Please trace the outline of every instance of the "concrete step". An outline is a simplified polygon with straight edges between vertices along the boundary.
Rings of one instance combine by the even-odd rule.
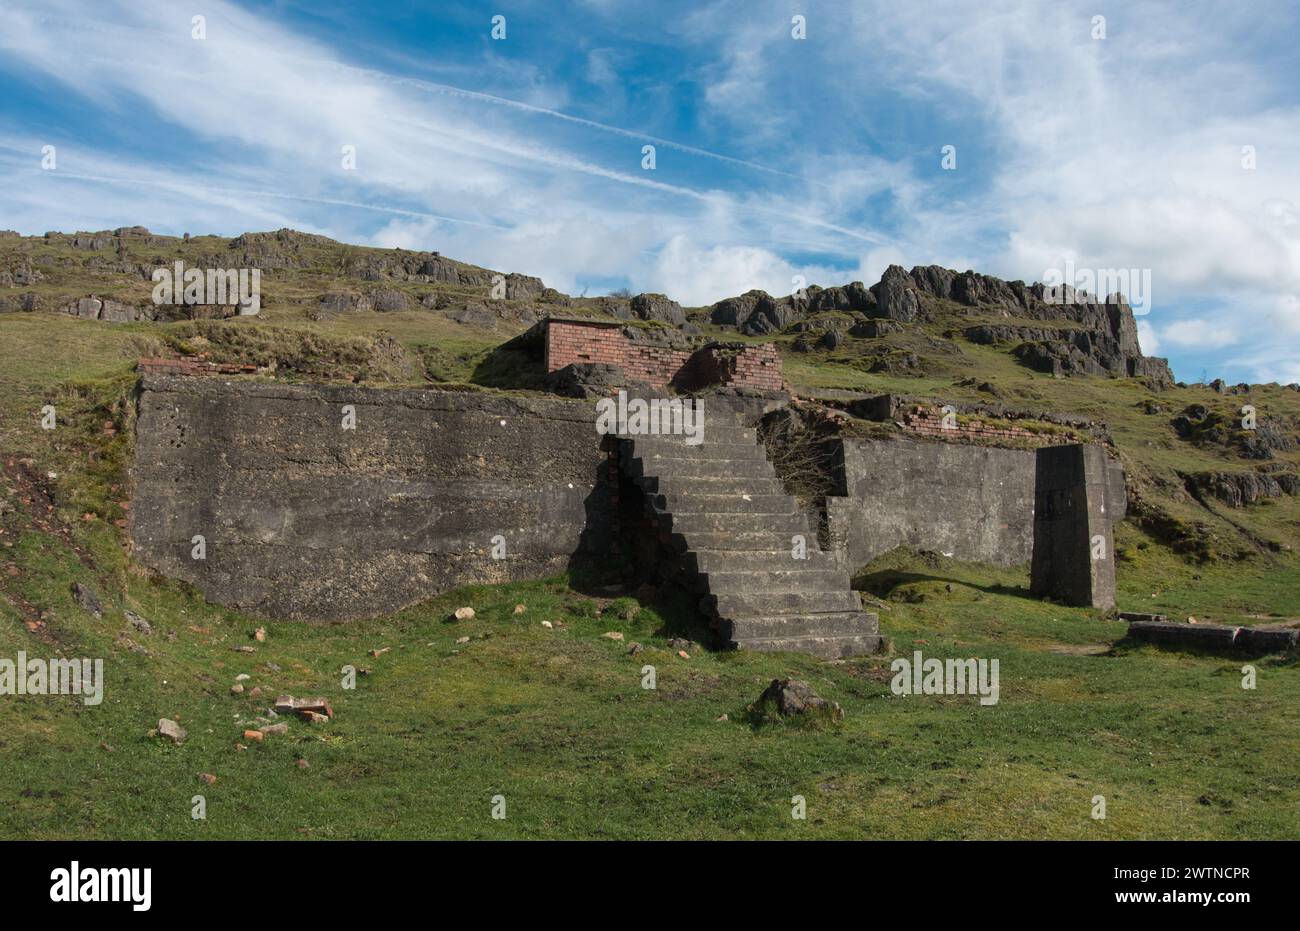
[[[674,458],[632,454],[630,458],[625,455],[622,466],[633,478],[656,477],[665,480],[673,480],[677,478],[730,478],[737,479],[760,478],[775,478],[774,468],[766,458],[729,461],[704,459]]]
[[[827,593],[850,590],[850,580],[847,572],[836,569],[809,569],[801,571],[755,571],[717,572],[704,574],[710,593],[822,592]]]
[[[707,550],[699,547],[685,556],[688,568],[698,572],[715,572],[796,569],[802,567],[818,569],[837,569],[832,555],[816,549],[814,543],[806,552],[807,559],[795,559],[792,554],[793,546],[784,549],[738,552],[731,550]]]
[[[661,438],[649,437],[640,437],[634,440],[621,440],[623,453],[653,460],[664,459],[766,461],[766,455],[763,447],[756,444],[728,443],[704,443],[692,446],[678,441],[667,441]]]
[[[878,620],[876,615],[859,611],[724,619],[719,625],[720,634],[729,641],[764,640],[797,637],[833,638],[878,635]]]
[[[665,475],[661,476],[645,476],[635,480],[646,493],[670,493],[720,495],[785,495],[785,489],[777,478],[739,478],[732,476],[692,476]]]
[[[689,550],[704,550],[734,553],[769,552],[783,546],[792,546],[791,537],[796,533],[802,534],[808,541],[808,547],[816,547],[816,536],[805,531],[796,531],[788,533],[780,533],[770,530],[742,532],[714,531],[693,531],[688,536],[680,531],[670,533],[670,542],[679,553],[685,553]]]
[[[846,588],[838,590],[818,591],[775,591],[771,592],[753,591],[712,591],[701,599],[700,606],[706,614],[731,619],[754,617],[815,614],[829,612],[862,612],[861,600],[856,592]]]
[[[810,654],[823,659],[837,659],[880,652],[883,647],[883,638],[877,634],[865,634],[857,636],[837,637],[788,637],[744,639],[732,641],[730,645],[738,649],[760,652],[796,652]]]
[[[708,418],[706,414],[702,431],[697,434],[702,440],[702,445],[721,443],[748,444],[758,444],[758,431],[751,427],[745,427],[734,423]],[[661,433],[620,433],[615,435],[622,439],[634,440],[647,439],[662,440],[672,442],[684,442],[687,434]]]
[[[800,512],[782,514],[744,513],[727,514],[685,513],[671,515],[671,531],[689,536],[693,533],[760,533],[766,531],[784,535],[786,541],[794,534],[802,534],[812,539],[816,538],[809,531],[807,518]]]
[[[676,516],[690,514],[795,514],[798,510],[797,502],[787,495],[730,494],[701,494],[681,492],[651,495],[651,506],[660,512],[669,512]]]

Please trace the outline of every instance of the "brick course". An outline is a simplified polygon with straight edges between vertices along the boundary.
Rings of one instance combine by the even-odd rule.
[[[197,376],[217,374],[253,374],[257,372],[257,366],[252,364],[238,363],[218,363],[192,358],[140,358],[136,368],[141,375],[150,374]]]
[[[943,425],[943,410],[921,405],[914,405],[902,414],[900,423],[906,430],[919,435],[950,439],[961,441],[979,439],[1001,442],[1008,440],[1027,440],[1043,445],[1073,444],[1087,442],[1073,433],[1054,434],[1034,432],[1018,426],[1000,426],[986,423],[980,420],[963,421],[954,419],[954,425],[948,428]]]

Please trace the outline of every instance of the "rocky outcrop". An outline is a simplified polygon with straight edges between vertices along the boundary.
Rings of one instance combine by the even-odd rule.
[[[900,266],[891,265],[886,270],[879,283],[871,288],[877,299],[877,311],[876,316],[905,323],[915,322],[921,315],[921,306],[914,280]]]
[[[1231,507],[1238,508],[1263,500],[1300,493],[1300,475],[1290,472],[1265,473],[1264,472],[1217,472],[1179,473],[1188,491],[1198,500],[1212,498]]]
[[[859,318],[848,329],[850,336],[875,338],[933,318],[943,302],[961,305],[988,315],[1008,318],[1005,324],[978,323],[963,330],[967,339],[980,344],[1018,342],[1017,356],[1029,367],[1056,376],[1087,374],[1146,378],[1156,390],[1172,386],[1174,380],[1165,360],[1142,356],[1133,312],[1121,294],[1099,299],[1064,287],[1059,295],[1038,284],[1027,286],[1018,280],[1009,282],[972,271],[958,272],[938,266],[918,266],[908,272],[896,264],[888,267],[879,282],[867,289],[860,281],[828,289],[810,285],[802,295],[777,298],[757,289],[716,303],[709,308],[709,319],[716,325],[731,326],[748,335],[766,335],[799,326],[814,315],[830,312],[847,313]],[[813,339],[803,339],[794,346],[799,350],[819,348]],[[839,329],[817,325],[816,329]]]
[[[151,320],[156,318],[156,308],[152,305],[138,307],[110,299],[99,299],[92,295],[68,303],[62,308],[63,312],[84,319],[102,320],[109,322],[129,322],[137,320]]]
[[[687,321],[681,305],[659,293],[642,293],[632,298],[629,305],[632,313],[641,320],[658,321],[681,327]]]
[[[776,299],[761,290],[755,289],[733,298],[728,298],[711,306],[709,316],[711,323],[722,326],[733,326],[741,332],[750,335],[762,335],[779,331],[797,318],[798,312],[792,298]]]
[[[1219,446],[1233,449],[1246,458],[1260,460],[1272,460],[1277,452],[1289,452],[1299,445],[1293,424],[1289,425],[1274,418],[1260,417],[1253,429],[1246,428],[1237,414],[1213,410],[1202,404],[1191,404],[1169,421],[1179,438],[1204,446]]]

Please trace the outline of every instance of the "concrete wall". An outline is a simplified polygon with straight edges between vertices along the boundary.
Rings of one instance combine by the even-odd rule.
[[[317,620],[346,619],[389,612],[460,584],[536,577],[563,570],[572,560],[608,547],[606,464],[595,429],[592,403],[559,399],[512,399],[483,394],[284,385],[151,375],[141,382],[131,532],[137,558],[160,572],[192,582],[212,601],[260,615]],[[191,559],[191,537],[206,537],[206,560]],[[506,538],[506,559],[491,559],[492,536]],[[341,429],[344,405],[355,406],[356,430]]]
[[[1104,450],[1092,444],[1039,449],[1036,462],[1036,512],[1031,573],[1031,593],[1053,597],[1071,605],[1113,608],[1115,603],[1115,580],[1112,530],[1113,494],[1109,487],[1112,471]]]
[[[960,560],[1012,565],[1028,562],[1032,555],[1035,466],[1035,452],[906,439],[892,440],[843,439],[839,496],[828,498],[827,509],[832,540],[843,545],[850,569],[856,569],[880,555],[902,545],[939,552]]]

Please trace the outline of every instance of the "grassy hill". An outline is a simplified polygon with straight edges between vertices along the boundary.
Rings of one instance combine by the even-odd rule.
[[[860,570],[857,584],[884,601],[880,625],[899,655],[1000,658],[1001,702],[983,708],[972,698],[891,695],[889,655],[825,664],[797,655],[716,654],[668,645],[687,619],[681,605],[602,596],[578,577],[459,590],[390,617],[323,628],[244,617],[131,563],[124,528],[129,506],[135,359],[180,353],[275,366],[279,378],[514,391],[536,383],[535,361],[496,348],[551,308],[600,315],[608,301],[566,298],[526,281],[505,301],[485,301],[482,286],[411,278],[411,253],[366,249],[298,235],[177,240],[133,232],[0,241],[0,343],[0,655],[105,657],[105,702],[90,708],[75,697],[0,696],[0,837],[398,837],[1295,837],[1300,823],[1299,733],[1293,724],[1300,686],[1295,657],[1230,659],[1127,645],[1121,622],[1027,597],[1027,567],[1000,570],[900,550]],[[1300,617],[1300,500],[1286,493],[1234,507],[1221,489],[1297,471],[1300,392],[1281,386],[1155,388],[1142,379],[1082,375],[1056,379],[1022,365],[1008,344],[976,345],[959,334],[985,311],[932,301],[927,319],[877,338],[846,337],[833,349],[795,343],[824,324],[848,328],[853,315],[802,318],[775,335],[796,394],[887,392],[1104,419],[1130,477],[1131,517],[1116,530],[1120,608],[1237,623],[1279,622]],[[256,318],[115,323],[74,318],[60,308],[84,296],[147,303],[150,265],[228,257],[263,261],[263,312]],[[820,728],[749,724],[745,709],[774,677],[798,676],[846,709],[844,723]],[[298,723],[258,744],[242,737],[279,693],[328,696],[337,714],[328,725]],[[322,295],[403,291],[407,310],[322,310]],[[760,339],[711,324],[707,308],[686,308],[689,325],[716,339]],[[160,717],[177,717],[190,736],[178,746],[148,735]],[[1267,443],[1237,427],[1243,403],[1256,406]],[[478,280],[490,272],[442,259],[436,274]],[[78,604],[72,584],[91,587],[103,605],[98,617]],[[369,671],[344,690],[341,669],[349,664]],[[1258,688],[1241,688],[1243,663],[1256,665]],[[191,819],[193,795],[207,797],[207,820]],[[1094,795],[1107,797],[1107,820],[1090,818]],[[793,795],[807,799],[807,820],[790,818]],[[474,620],[448,624],[450,611],[473,605]],[[57,429],[40,429],[44,405],[56,407]],[[491,818],[492,796],[506,796],[506,820]],[[642,689],[643,666],[655,666],[658,688]],[[148,619],[149,635],[132,626],[124,611]]]

